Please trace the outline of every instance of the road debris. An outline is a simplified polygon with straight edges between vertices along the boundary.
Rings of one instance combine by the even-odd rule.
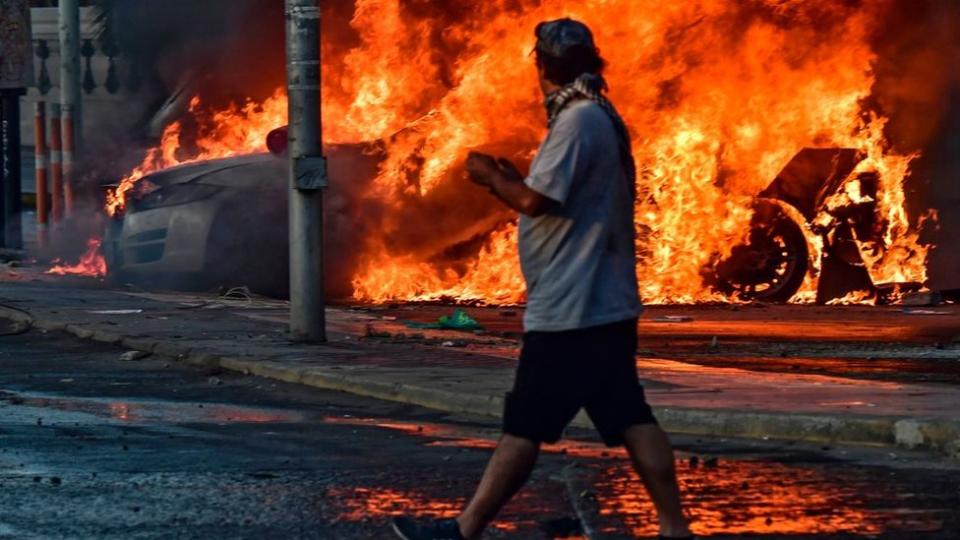
[[[905,294],[902,299],[902,304],[905,306],[919,307],[930,306],[935,306],[941,304],[944,299],[940,293],[932,291],[919,291]]]
[[[234,287],[227,290],[219,296],[220,299],[229,300],[238,300],[243,301],[249,304],[253,302],[253,295],[248,286],[240,286],[238,287]]]
[[[206,310],[223,309],[228,306],[224,303],[205,300],[202,300],[197,302],[185,302],[178,306],[177,309],[187,310],[198,309]]]
[[[136,350],[132,350],[124,353],[120,355],[120,360],[126,362],[137,361],[148,357],[151,353],[144,351]]]
[[[926,309],[919,309],[907,307],[903,308],[903,314],[914,315],[952,315],[951,311],[940,310]]]
[[[658,317],[653,319],[653,322],[664,323],[682,323],[691,322],[694,320],[693,317],[688,316],[674,315],[668,315],[666,316]]]
[[[405,321],[404,323],[408,328],[425,329],[439,329],[472,331],[484,329],[479,322],[464,311],[460,309],[456,309],[451,315],[445,315],[440,317],[436,323],[423,323],[411,321]]]

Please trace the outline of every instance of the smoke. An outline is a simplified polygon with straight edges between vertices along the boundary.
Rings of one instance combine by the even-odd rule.
[[[955,245],[960,229],[960,169],[960,74],[956,68],[960,63],[960,3],[950,0],[900,0],[894,4],[884,22],[875,32],[872,44],[878,56],[875,63],[876,81],[871,100],[876,110],[890,119],[886,127],[887,138],[898,152],[920,154],[912,163],[907,195],[912,216],[926,215],[929,208],[935,210],[938,219],[924,230],[924,240],[935,246],[929,261],[930,287],[934,289],[960,289],[960,254]]]
[[[88,100],[85,105],[85,149],[82,162],[81,189],[91,202],[103,200],[102,185],[116,182],[141,162],[149,149],[156,145],[164,128],[175,120],[183,123],[183,147],[188,148],[194,126],[188,113],[189,99],[194,96],[203,96],[203,105],[208,111],[225,109],[230,103],[242,103],[247,99],[262,101],[284,82],[283,43],[283,4],[270,0],[172,0],[161,2],[150,0],[98,0],[97,4],[99,33],[97,40],[100,48],[115,47],[118,52],[116,66],[123,100]]]
[[[960,59],[960,36],[956,32],[960,17],[960,3],[941,0],[900,0],[873,36],[873,46],[877,54],[875,69],[877,81],[871,98],[879,112],[890,119],[887,129],[889,141],[900,151],[907,152],[922,150],[940,137],[950,102],[950,93],[958,83],[958,71],[952,68]]]

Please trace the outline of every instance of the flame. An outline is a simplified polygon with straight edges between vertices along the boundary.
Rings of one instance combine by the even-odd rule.
[[[158,146],[149,150],[144,160],[120,181],[118,186],[107,194],[106,210],[110,216],[115,216],[124,209],[128,196],[146,186],[141,180],[148,174],[171,167],[204,160],[230,157],[264,151],[267,134],[272,130],[287,123],[287,98],[283,89],[277,89],[273,95],[262,103],[256,103],[250,100],[241,105],[233,105],[225,109],[209,113],[203,110],[200,96],[193,97],[189,106],[191,117],[198,123],[196,141],[191,145],[183,142],[184,127],[182,122],[176,122],[165,128]]]
[[[875,283],[926,281],[927,248],[919,243],[919,228],[906,213],[904,182],[914,156],[893,153],[884,134],[885,121],[866,106],[874,87],[872,35],[888,15],[889,1],[842,3],[829,0],[693,0],[667,3],[651,0],[493,0],[462,9],[415,8],[400,0],[355,0],[351,28],[355,39],[324,42],[324,129],[327,142],[381,142],[385,153],[378,175],[364,196],[381,201],[388,215],[397,215],[408,200],[427,197],[452,182],[464,182],[454,171],[469,149],[497,144],[530,156],[545,131],[532,58],[533,28],[541,20],[570,16],[589,23],[610,66],[606,73],[613,99],[633,131],[642,192],[635,214],[640,233],[638,276],[642,295],[648,303],[734,301],[705,285],[701,269],[718,255],[727,255],[748,235],[753,200],[802,147],[853,147],[867,156],[855,173],[872,172],[880,178],[876,203],[882,229],[876,238],[862,239],[862,256]],[[478,249],[453,261],[429,257],[394,238],[403,228],[376,228],[364,238],[352,283],[356,299],[373,302],[447,299],[504,304],[524,301],[524,286],[516,256],[517,225],[507,222],[489,230]],[[198,132],[194,145],[183,144],[185,126],[179,122],[166,129],[160,142],[108,197],[107,212],[115,216],[138,189],[150,189],[140,181],[148,173],[180,164],[259,151],[269,130],[286,123],[286,98],[280,88],[268,100],[211,112],[196,97],[190,105]],[[794,301],[808,301],[814,296],[821,241],[808,230],[814,268]],[[851,200],[863,200],[857,186],[849,184],[841,195]]]
[[[836,298],[827,302],[827,305],[841,305],[864,304],[876,305],[877,300],[874,294],[869,291],[853,291],[840,298]]]
[[[450,300],[484,302],[499,304],[515,303],[518,298],[517,291],[523,291],[523,284],[516,252],[517,230],[516,225],[510,225],[504,229],[494,232],[475,260],[471,262],[465,273],[470,279],[462,279],[464,274],[451,270],[442,275],[438,275],[434,266],[411,258],[389,259],[356,277],[353,282],[358,300],[377,301],[382,299],[381,293],[372,295],[372,291],[389,291],[401,298],[417,301]]]
[[[107,271],[106,262],[100,253],[100,249],[102,241],[98,238],[93,238],[87,241],[87,250],[81,257],[78,263],[73,265],[56,264],[45,272],[46,274],[59,275],[75,275],[97,277],[102,277],[106,275]]]
[[[906,200],[903,182],[909,172],[909,164],[917,155],[904,156],[884,154],[882,148],[884,142],[882,132],[886,120],[874,119],[868,127],[868,139],[875,143],[862,145],[861,149],[868,153],[868,158],[857,167],[878,172],[881,183],[878,200],[878,211],[884,222],[884,230],[881,240],[868,243],[867,248],[860,251],[873,283],[900,283],[909,282],[924,283],[927,278],[926,262],[929,248],[919,243],[919,227],[912,227],[906,211]]]
[[[807,146],[857,148],[868,157],[857,170],[876,172],[880,178],[878,209],[885,225],[881,240],[864,249],[864,258],[875,282],[926,280],[926,250],[906,213],[903,183],[913,156],[892,154],[882,132],[886,119],[867,116],[863,103],[871,94],[875,56],[867,39],[884,14],[885,1],[854,7],[829,1],[809,2],[706,0],[673,3],[627,0],[547,1],[518,3],[486,2],[468,22],[450,24],[444,32],[457,50],[456,57],[438,59],[430,40],[440,21],[421,14],[403,13],[399,1],[358,0],[354,25],[361,25],[360,44],[348,52],[348,69],[326,85],[327,97],[344,122],[331,118],[334,137],[386,138],[401,127],[400,134],[389,139],[388,154],[374,188],[375,196],[391,199],[404,195],[424,195],[450,180],[444,175],[463,158],[466,149],[504,140],[527,149],[544,134],[529,52],[532,47],[531,29],[541,20],[565,16],[582,19],[593,28],[607,61],[611,96],[634,131],[636,156],[646,197],[636,207],[636,222],[644,231],[638,275],[645,300],[656,303],[729,300],[705,286],[699,271],[716,254],[725,255],[744,238],[752,214],[749,204],[796,152]],[[522,301],[524,292],[512,251],[502,244],[516,235],[512,225],[494,232],[485,248],[462,271],[412,258],[378,237],[369,240],[364,265],[354,281],[356,298],[371,301],[434,299],[449,296],[465,300]],[[448,83],[438,83],[432,76],[448,61],[455,69]],[[809,278],[798,298],[810,298],[817,282]]]

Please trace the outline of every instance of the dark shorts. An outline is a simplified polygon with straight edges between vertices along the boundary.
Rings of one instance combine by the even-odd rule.
[[[504,433],[536,441],[551,443],[560,440],[564,430],[581,408],[585,410],[606,444],[611,447],[623,444],[623,433],[629,426],[656,423],[638,379],[636,367],[637,324],[634,320],[585,329],[561,332],[529,332],[525,334],[513,389],[506,395],[503,427]]]

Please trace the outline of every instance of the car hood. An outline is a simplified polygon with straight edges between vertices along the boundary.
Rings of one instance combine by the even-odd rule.
[[[253,189],[272,186],[284,180],[287,163],[286,159],[266,153],[201,161],[173,167],[145,176],[144,179],[161,188],[181,183],[200,183],[240,189]]]

